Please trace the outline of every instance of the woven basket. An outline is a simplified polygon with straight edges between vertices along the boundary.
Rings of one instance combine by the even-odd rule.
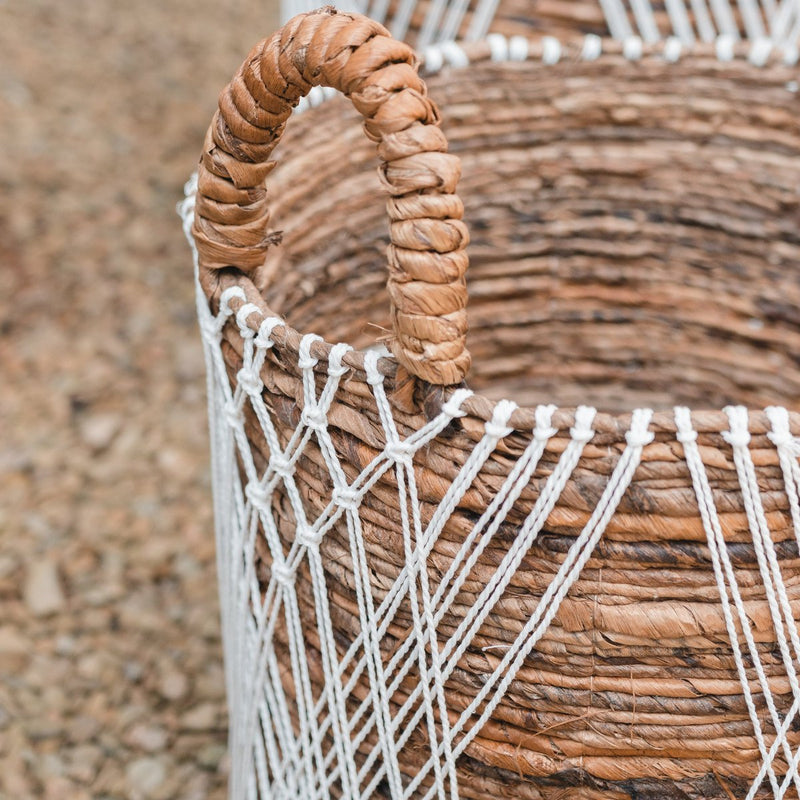
[[[800,609],[798,416],[800,332],[800,124],[797,113],[797,70],[777,53],[627,50],[615,42],[528,43],[525,60],[507,61],[500,38],[459,50],[469,68],[443,68],[427,85],[443,107],[450,153],[410,51],[365,18],[326,10],[297,18],[255,49],[224,93],[183,211],[197,249],[200,318],[207,354],[219,563],[231,722],[232,798],[517,798],[526,800],[721,799],[798,796]],[[266,194],[263,184],[292,107],[316,83],[341,89],[364,118],[364,138],[346,101],[335,99],[292,119]],[[469,341],[474,363],[466,390],[466,227],[455,191],[460,161],[470,236]],[[385,287],[386,213],[379,186],[389,197],[388,294]],[[267,230],[267,195],[282,235]]]

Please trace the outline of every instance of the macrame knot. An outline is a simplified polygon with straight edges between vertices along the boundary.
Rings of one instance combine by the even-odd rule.
[[[517,407],[516,403],[506,400],[500,400],[495,407],[492,419],[486,422],[484,427],[486,435],[497,439],[501,439],[513,433],[514,429],[508,425],[513,412]]]
[[[595,61],[602,53],[603,42],[601,37],[595,34],[587,34],[584,38],[581,54],[581,58],[586,61]]]
[[[467,55],[457,42],[451,40],[440,42],[438,45],[445,62],[450,66],[463,69],[469,66],[469,59]]]
[[[623,54],[626,59],[632,61],[637,61],[642,57],[643,47],[643,42],[641,38],[637,36],[628,36],[623,42]]]
[[[790,431],[786,430],[781,430],[777,431],[772,431],[766,434],[771,442],[778,448],[787,448],[796,449],[798,444],[798,439],[791,435]]]
[[[441,406],[441,413],[450,419],[459,418],[465,416],[466,412],[461,407],[464,401],[474,393],[470,390],[466,389],[459,389]]]
[[[253,507],[259,510],[266,510],[269,506],[269,495],[264,486],[260,483],[248,483],[245,489],[245,495]]]
[[[346,510],[351,511],[357,510],[358,504],[358,492],[350,487],[336,487],[333,491],[332,496],[332,500],[334,504]]]
[[[384,382],[384,375],[377,371],[377,365],[374,370],[370,370],[367,374],[367,383],[371,386],[381,386]]]
[[[487,435],[494,438],[501,439],[511,434],[514,429],[506,425],[500,425],[491,420],[486,422],[485,427],[485,431]]]
[[[502,62],[507,60],[508,56],[508,41],[504,35],[497,33],[491,33],[486,37],[486,41],[489,46],[492,60]]]
[[[243,367],[238,372],[236,378],[238,383],[248,395],[253,395],[260,394],[263,387],[263,382],[259,374],[251,369]]]
[[[341,377],[349,371],[349,367],[343,364],[343,357],[353,349],[349,345],[342,343],[338,343],[331,349],[328,360],[328,375],[332,377]]]
[[[692,429],[686,430],[679,430],[676,435],[677,441],[682,444],[686,444],[693,443],[697,441],[698,435],[696,431]]]
[[[297,527],[296,536],[296,540],[299,545],[313,550],[317,550],[322,539],[323,534],[309,525],[304,524]]]
[[[736,430],[722,432],[723,439],[734,448],[744,448],[748,446],[751,440],[751,434],[745,429],[738,429]]]
[[[295,570],[284,561],[279,562],[273,562],[271,569],[272,574],[279,585],[285,588],[289,587],[294,583]]]
[[[642,448],[651,443],[654,438],[654,433],[646,430],[632,429],[625,434],[626,441],[629,447],[636,448]]]
[[[327,417],[324,411],[318,405],[304,407],[301,413],[301,423],[310,428],[317,431],[325,430],[327,423]]]
[[[768,432],[767,435],[771,442],[778,448],[788,448],[797,453],[800,440],[792,435],[789,425],[789,416],[787,411],[784,407],[770,406],[764,410],[772,426],[772,431]]]
[[[290,478],[293,474],[293,467],[290,460],[286,459],[282,454],[274,454],[270,460],[270,465],[276,474],[285,479]]]
[[[687,407],[681,406],[677,406],[673,408],[675,422],[677,430],[676,437],[677,441],[684,445],[694,443],[698,437],[697,432],[692,428],[691,413]]]
[[[313,334],[306,334],[302,339],[299,348],[298,366],[303,370],[311,370],[318,364],[319,360],[311,354],[311,347],[314,342],[322,340],[320,336]]]
[[[543,442],[548,440],[557,434],[558,430],[551,425],[552,415],[557,407],[553,405],[537,406],[535,413],[535,417],[536,423],[533,432],[533,439],[538,442]]]
[[[716,38],[715,44],[716,54],[719,61],[724,62],[733,60],[735,54],[734,47],[736,40],[732,35],[722,34]]]
[[[236,314],[236,320],[240,334],[245,339],[250,339],[255,338],[256,331],[247,325],[247,320],[252,313],[260,313],[259,309],[255,304],[247,303],[240,308]]]
[[[372,349],[367,351],[364,358],[364,366],[367,383],[371,386],[376,387],[384,384],[384,375],[378,370],[378,361],[384,354]]]
[[[558,429],[553,427],[536,427],[533,431],[533,439],[538,442],[546,442],[558,433]]]
[[[268,317],[263,320],[259,327],[258,333],[254,340],[254,345],[260,349],[268,349],[274,347],[274,342],[271,337],[273,331],[276,327],[285,325],[284,321],[276,317]]]
[[[597,411],[593,407],[581,406],[576,410],[575,417],[575,423],[570,429],[570,435],[572,440],[581,444],[586,444],[592,439],[595,433],[591,426]]]
[[[671,36],[666,39],[663,50],[665,59],[669,62],[673,63],[678,61],[682,52],[682,43],[680,39],[674,36]]]
[[[550,36],[545,36],[542,41],[542,60],[545,65],[552,65],[557,64],[561,57],[561,45],[558,39]],[[511,43],[513,46],[513,38]]]
[[[236,286],[225,289],[220,296],[220,304],[219,313],[221,317],[228,317],[233,313],[230,307],[230,303],[232,299],[237,298],[243,302],[246,302],[246,297],[244,291],[241,287]]]
[[[412,447],[405,442],[399,441],[389,442],[386,448],[385,452],[388,458],[394,462],[401,463],[410,464],[414,451]]]
[[[298,365],[301,370],[308,370],[314,368],[318,362],[318,360],[310,355],[304,358],[301,354],[298,359]]]

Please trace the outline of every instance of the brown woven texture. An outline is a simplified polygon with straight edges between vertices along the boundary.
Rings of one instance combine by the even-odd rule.
[[[471,67],[431,76],[428,86],[443,108],[451,153],[459,155],[470,243],[470,344],[475,361],[466,415],[414,457],[423,524],[429,520],[491,417],[496,397],[515,398],[514,433],[504,438],[452,515],[429,558],[430,579],[435,583],[531,438],[535,402],[559,402],[553,437],[535,473],[438,628],[451,634],[498,564],[568,442],[576,403],[596,404],[595,435],[520,569],[446,685],[448,708],[460,713],[496,662],[493,649],[514,641],[594,508],[624,445],[632,408],[652,406],[654,436],[613,519],[550,629],[530,655],[491,719],[458,761],[460,796],[560,800],[744,798],[760,762],[728,638],[705,536],[670,406],[691,404],[693,424],[761,657],[779,708],[791,706],[732,457],[722,434],[729,425],[723,404],[786,405],[795,436],[800,430],[799,232],[800,140],[796,95],[786,88],[797,72],[774,61],[757,70],[742,57],[723,64],[702,48],[672,64],[648,52],[630,63],[608,41],[598,62],[582,62],[569,47],[559,65],[542,66],[532,41],[530,62],[493,64],[483,44],[471,49]],[[265,397],[285,444],[299,423],[304,396],[297,351],[303,330],[362,347],[387,337],[399,362],[381,360],[401,437],[421,427],[464,373],[464,229],[455,192],[456,159],[447,155],[436,112],[413,68],[413,55],[362,17],[325,11],[296,19],[254,50],[222,98],[201,163],[196,226],[202,277],[213,306],[225,286],[240,286],[259,309],[247,323],[280,314],[289,324],[276,328],[262,374]],[[349,481],[385,446],[360,351],[344,357],[350,371],[329,413],[329,430]],[[765,414],[750,412],[751,454],[792,608],[800,609],[800,563],[784,485]],[[404,565],[396,482],[390,469],[366,496],[360,512],[378,602]],[[347,528],[338,524],[321,543],[338,645],[345,649],[359,627]],[[267,161],[296,97],[319,81],[342,88],[365,119],[365,139],[350,106],[337,98],[292,120],[270,183],[273,211],[284,238],[268,233],[263,179],[273,165]],[[325,463],[312,437],[295,471],[311,519],[324,510],[331,492]],[[296,575],[312,674],[322,682],[310,579],[305,564]],[[386,662],[411,629],[411,611],[403,606],[382,644]],[[401,754],[402,771],[410,778],[429,755],[422,729]],[[222,342],[232,381],[241,365],[242,339],[230,323]],[[279,491],[273,508],[287,549],[294,537],[292,511]],[[254,415],[248,413],[249,441],[262,469],[270,455]],[[319,341],[312,348],[322,386],[330,347]],[[389,291],[385,290],[387,226],[381,192],[389,194]],[[259,539],[260,578],[266,587],[271,556]],[[748,662],[757,709],[766,721],[765,703]],[[274,646],[282,652],[287,632],[278,625]],[[369,691],[363,676],[351,702]],[[800,734],[793,723],[788,739],[796,749]],[[375,141],[382,163],[375,178]],[[766,782],[756,796],[772,797]]]

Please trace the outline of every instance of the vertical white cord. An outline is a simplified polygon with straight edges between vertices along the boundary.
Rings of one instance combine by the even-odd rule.
[[[418,49],[422,50],[435,41],[439,41],[439,27],[440,21],[448,5],[448,0],[430,0],[430,2],[427,13],[422,23],[416,45]]]
[[[694,43],[695,37],[684,0],[665,0],[665,5],[674,34],[680,41],[684,45],[689,46]]]
[[[475,41],[486,37],[495,15],[500,0],[479,0],[465,38],[468,41]]]
[[[714,41],[717,34],[706,4],[705,0],[690,0],[690,4],[694,15],[698,36],[703,42],[710,43]]]
[[[621,0],[599,0],[602,9],[611,35],[612,37],[621,41],[628,39],[634,35],[624,6]]]
[[[747,37],[752,43],[765,38],[765,31],[758,0],[738,0],[738,4]]]
[[[412,16],[417,4],[417,0],[399,0],[399,4],[389,26],[392,36],[403,41],[406,37]]]
[[[446,17],[441,29],[440,37],[442,41],[448,41],[457,39],[466,12],[470,4],[470,0],[449,0],[449,9]]]
[[[630,0],[631,6],[634,16],[641,38],[647,43],[654,43],[660,40],[660,34],[657,27],[650,0]]]
[[[740,39],[740,33],[734,18],[732,10],[728,0],[710,0],[711,9],[719,34],[729,37],[734,40]]]
[[[793,20],[795,16],[797,5],[797,0],[780,0],[776,10],[770,18],[770,30],[771,36],[776,43],[783,44],[786,40],[787,34],[790,29]]]

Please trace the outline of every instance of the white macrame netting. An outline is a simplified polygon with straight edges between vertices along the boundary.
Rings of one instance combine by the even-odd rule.
[[[611,37],[623,41],[632,37],[639,37],[646,43],[654,43],[673,36],[684,45],[692,45],[695,41],[712,42],[720,37],[734,41],[744,38],[753,43],[766,39],[779,46],[796,45],[800,34],[800,1],[793,0],[664,0],[668,26],[659,25],[652,0],[597,0]],[[462,38],[467,41],[481,40],[492,31],[495,18],[502,0],[432,0],[427,4],[415,46],[421,50],[430,45]],[[421,0],[402,0],[393,8],[387,0],[343,0],[332,3],[344,10],[361,12],[387,26],[394,38],[405,39],[409,31],[409,23]],[[298,13],[312,10],[318,6],[317,0],[281,0],[281,14],[283,23]],[[469,14],[471,18],[466,33],[458,36]],[[531,15],[536,13],[532,4]]]
[[[464,610],[458,628],[448,636],[438,627],[474,566],[528,484],[550,439],[559,432],[551,426],[555,407],[539,406],[526,449],[463,541],[437,584],[431,582],[427,559],[448,518],[510,428],[507,423],[516,405],[502,401],[429,522],[423,525],[416,490],[413,458],[457,416],[469,390],[455,390],[437,417],[405,439],[399,436],[378,368],[379,351],[368,353],[365,366],[373,404],[380,419],[384,448],[353,481],[347,479],[327,427],[327,414],[349,373],[342,361],[348,345],[333,347],[323,390],[318,393],[310,345],[320,337],[306,334],[299,351],[304,393],[301,419],[288,443],[281,444],[273,416],[264,399],[260,372],[280,318],[263,319],[255,332],[247,323],[258,307],[244,303],[234,318],[244,342],[243,366],[231,386],[221,350],[222,328],[231,321],[231,299],[245,300],[240,288],[225,292],[218,316],[212,316],[198,282],[197,307],[206,355],[218,563],[230,720],[231,800],[314,800],[336,796],[361,800],[379,795],[397,800],[459,798],[456,762],[487,721],[554,618],[612,518],[651,439],[651,410],[635,410],[623,450],[589,519],[536,608],[510,646],[502,646],[473,701],[459,714],[449,715],[444,684],[508,585],[561,495],[593,434],[594,408],[578,408],[568,442],[528,516],[475,604]],[[761,662],[688,409],[675,408],[674,419],[702,518],[724,617],[762,764],[746,798],[769,785],[774,797],[800,796],[800,750],[793,751],[786,732],[798,722],[800,638],[757,484],[745,408],[729,407],[727,433],[780,656],[791,691],[791,706],[780,708]],[[393,585],[376,598],[361,527],[360,504],[378,480],[390,469],[396,474],[404,547],[403,564]],[[360,624],[346,651],[335,641],[320,542],[333,525],[347,525]],[[798,441],[790,434],[787,410],[771,407],[767,412],[785,484],[795,536],[800,546]],[[312,438],[323,455],[329,476],[328,498],[322,513],[311,517],[294,480],[295,466]],[[415,776],[402,774],[398,754],[420,726],[427,730],[428,759]],[[388,660],[379,645],[401,604],[411,609],[414,630]],[[246,406],[257,419],[271,455],[266,468],[258,470],[243,424]],[[279,487],[288,499],[295,528],[292,546],[285,553],[271,499]],[[306,564],[312,585],[315,619],[302,618],[294,575]],[[306,635],[311,624],[317,637],[325,685],[316,693],[309,672]],[[268,586],[260,586],[256,570],[257,537],[263,537],[271,559]],[[272,643],[277,624],[286,625],[291,663],[279,660]],[[191,181],[180,209],[190,245],[195,186]],[[408,698],[397,700],[396,692],[409,675],[418,677]],[[367,679],[370,693],[353,704],[353,687]],[[754,693],[763,695],[769,719],[757,712]],[[791,766],[784,775],[774,769],[778,756]],[[295,695],[284,692],[288,672]],[[365,760],[363,746],[374,742]]]

